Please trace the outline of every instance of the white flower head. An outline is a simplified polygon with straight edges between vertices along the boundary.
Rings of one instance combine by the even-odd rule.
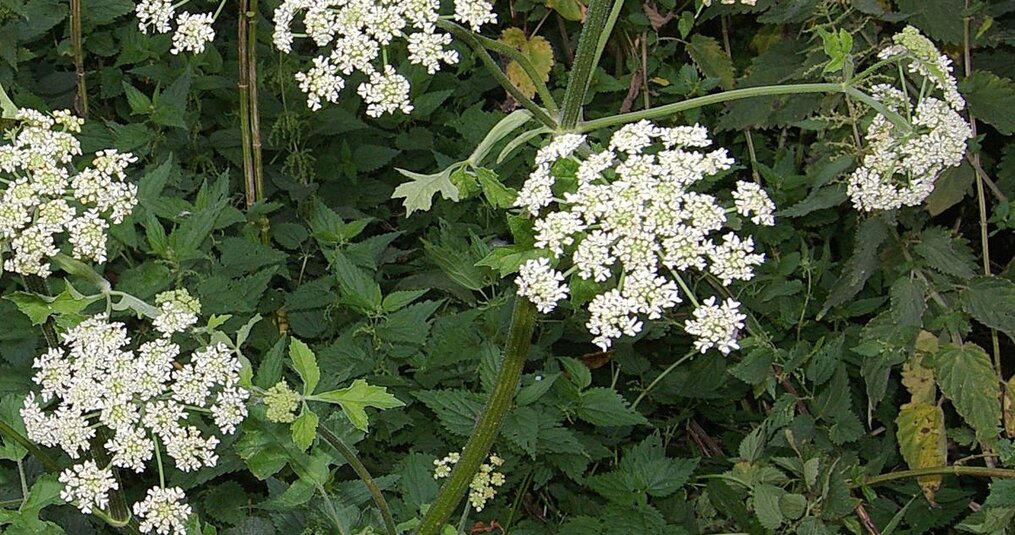
[[[738,348],[737,335],[744,326],[745,315],[739,312],[740,303],[732,299],[728,299],[717,306],[715,296],[705,299],[693,312],[693,318],[688,320],[685,324],[685,331],[695,337],[694,347],[703,354],[713,347],[725,355]]]
[[[373,117],[379,117],[385,114],[400,111],[407,114],[413,110],[413,106],[409,98],[410,85],[407,79],[395,71],[392,66],[386,65],[383,73],[376,72],[371,74],[369,82],[361,84],[357,91],[368,105],[366,114]]]
[[[197,323],[201,307],[199,300],[191,295],[185,288],[161,293],[154,298],[159,309],[159,314],[153,321],[154,328],[165,334],[171,334],[185,331]]]
[[[215,33],[213,28],[214,18],[211,13],[192,14],[185,11],[176,18],[177,28],[173,37],[173,46],[170,52],[175,55],[181,52],[191,52],[197,54],[203,52],[207,44],[214,39]]]
[[[549,312],[570,293],[563,273],[551,267],[550,259],[581,279],[597,282],[601,289],[589,302],[587,328],[595,343],[606,351],[619,337],[636,335],[643,330],[644,320],[657,320],[684,300],[679,290],[688,269],[710,274],[726,284],[753,279],[755,267],[765,260],[763,254],[754,252],[754,237],[732,231],[726,213],[737,211],[761,226],[774,224],[775,205],[760,185],[739,181],[730,201],[721,202],[719,196],[700,191],[734,163],[725,149],[699,150],[712,146],[706,130],[699,125],[664,128],[646,120],[624,125],[611,135],[606,150],[594,151],[583,134],[558,135],[536,153],[535,168],[520,189],[515,205],[533,216],[534,247],[548,251],[551,258],[536,258],[521,265],[517,280],[518,294],[531,300],[541,312]],[[717,246],[718,235],[724,228],[728,229]],[[566,176],[558,182],[555,172]]]
[[[90,514],[94,508],[103,509],[109,504],[108,494],[110,490],[117,490],[119,486],[110,469],[100,469],[93,460],[88,460],[63,471],[59,477],[59,481],[65,485],[60,494],[61,499],[69,503],[75,503],[82,513]]]
[[[144,533],[154,532],[160,535],[182,535],[186,533],[186,521],[192,513],[191,507],[184,502],[185,496],[184,491],[178,487],[165,488],[160,486],[149,489],[145,499],[133,505],[133,512],[141,521],[138,529]]]

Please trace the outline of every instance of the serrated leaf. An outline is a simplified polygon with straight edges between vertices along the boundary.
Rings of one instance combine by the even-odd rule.
[[[754,485],[752,492],[751,502],[757,519],[762,526],[769,530],[775,530],[781,526],[784,521],[784,517],[780,505],[780,499],[785,494],[784,490],[773,485],[765,484]]]
[[[357,266],[342,252],[336,252],[333,261],[332,267],[342,291],[342,296],[347,303],[366,312],[374,312],[381,310],[382,300],[382,294],[379,284],[365,272]]]
[[[527,58],[536,72],[543,82],[548,81],[550,69],[553,65],[553,50],[548,40],[541,36],[527,37],[522,29],[513,27],[505,29],[501,36],[500,41],[514,48]],[[536,93],[535,84],[517,61],[511,60],[505,68],[505,72],[509,80],[527,97],[532,98]],[[575,0],[563,0],[566,2]]]
[[[880,218],[868,218],[861,222],[856,234],[854,250],[852,256],[845,262],[841,275],[832,288],[822,308],[817,317],[821,319],[831,308],[845,303],[857,295],[864,286],[869,278],[880,266],[878,259],[878,251],[881,245],[888,236],[888,229]]]
[[[305,451],[313,443],[319,422],[318,415],[305,406],[299,416],[291,423],[291,430],[294,443],[301,449]]]
[[[975,274],[972,257],[966,248],[962,245],[945,230],[940,228],[928,228],[920,235],[920,242],[913,246],[913,250],[928,262],[928,266],[938,271],[964,279],[972,278]]]
[[[896,280],[892,285],[890,290],[891,310],[895,322],[900,326],[922,326],[922,319],[927,307],[925,294],[927,286],[919,279],[904,276]]]
[[[393,395],[387,392],[387,388],[369,385],[364,379],[357,379],[348,387],[311,396],[310,399],[340,405],[343,412],[354,426],[361,431],[367,432],[369,422],[365,408],[370,407],[380,409],[386,409],[404,406],[404,403]]]
[[[984,71],[976,71],[958,85],[965,98],[971,114],[980,120],[991,125],[1004,135],[1012,135],[1015,131],[1015,84],[1009,78],[1002,78],[992,73]]]
[[[719,79],[723,88],[728,89],[733,88],[735,72],[731,61],[716,39],[698,34],[694,34],[687,46],[687,51],[698,67],[705,76]]]
[[[611,388],[604,388],[600,387],[590,389],[582,392],[576,413],[579,418],[591,424],[605,427],[647,424],[648,420],[641,414],[631,409],[621,395]]]
[[[459,189],[451,182],[450,175],[457,167],[451,166],[438,173],[428,175],[395,168],[399,173],[412,180],[398,186],[391,195],[392,199],[403,198],[407,217],[417,210],[428,211],[432,206],[433,196],[439,192],[443,198],[457,202],[459,198]]]
[[[483,404],[482,398],[475,394],[461,390],[430,390],[412,394],[436,413],[441,424],[451,433],[460,436],[469,436],[482,410]]]
[[[943,411],[937,405],[921,402],[913,402],[902,405],[896,419],[897,429],[896,435],[901,453],[911,469],[915,469],[947,466],[947,445]],[[918,477],[918,482],[926,498],[933,504],[935,492],[940,488],[942,479],[940,475]]]
[[[5,119],[13,119],[16,117],[18,110],[17,106],[14,104],[1,85],[0,86],[0,118]]]
[[[418,289],[420,290],[395,291],[384,297],[381,305],[384,312],[394,312],[410,304],[430,290],[426,289]]]
[[[489,169],[485,168],[478,168],[474,171],[487,200],[493,207],[505,209],[513,206],[517,197],[517,192],[515,189],[505,186],[499,179],[496,173]]]
[[[19,310],[31,319],[33,325],[43,325],[52,315],[61,316],[67,315],[78,316],[89,305],[102,299],[101,295],[85,298],[73,295],[69,290],[65,290],[56,296],[52,297],[23,292],[14,292],[3,297],[16,304]]]
[[[964,0],[898,0],[899,11],[906,15],[910,15],[907,22],[915,26],[928,36],[935,40],[958,44],[962,42],[964,34],[961,14],[965,8]]]
[[[295,338],[291,338],[289,346],[289,354],[293,364],[294,368],[302,380],[304,384],[303,392],[306,397],[312,394],[320,379],[320,371],[318,367],[315,354],[306,344]]]
[[[978,345],[967,343],[961,346],[950,344],[944,345],[931,360],[939,386],[946,397],[951,400],[956,410],[975,432],[978,440],[991,443],[996,437],[1001,418],[1001,405],[999,397],[999,382],[988,355]]]
[[[979,322],[989,327],[1003,332],[1015,341],[1015,283],[999,277],[977,277],[970,281],[969,286],[962,293],[960,299],[964,310]]]
[[[975,179],[975,172],[968,162],[964,161],[957,167],[952,167],[944,170],[934,184],[934,190],[924,203],[924,207],[931,216],[937,216],[963,200]]]

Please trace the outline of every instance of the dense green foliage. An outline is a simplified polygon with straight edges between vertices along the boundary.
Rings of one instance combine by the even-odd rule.
[[[765,533],[1015,533],[1015,423],[1015,273],[1012,269],[1015,179],[1015,2],[952,0],[758,0],[757,6],[711,5],[696,18],[694,1],[626,2],[584,100],[588,120],[732,89],[787,83],[837,81],[844,63],[871,64],[880,47],[907,23],[916,26],[950,55],[978,132],[966,162],[945,174],[924,206],[863,214],[850,207],[843,178],[856,163],[852,140],[867,125],[839,93],[758,97],[692,110],[658,121],[667,125],[702,123],[739,163],[735,176],[760,178],[778,207],[777,225],[757,231],[758,248],[767,256],[754,281],[726,289],[703,277],[690,284],[736,294],[750,318],[737,352],[696,354],[682,329],[686,308],[601,352],[590,342],[583,311],[540,316],[517,393],[494,445],[507,480],[484,510],[460,517],[465,532],[534,535]],[[499,140],[482,161],[448,174],[453,191],[391,196],[407,179],[399,170],[428,175],[467,159],[491,128],[518,106],[466,47],[456,43],[462,62],[433,76],[411,66],[414,112],[371,120],[352,91],[338,104],[311,112],[292,77],[311,57],[279,54],[271,45],[271,0],[256,15],[258,96],[266,199],[246,206],[238,93],[236,7],[230,2],[216,23],[217,38],[202,55],[171,55],[170,36],[140,34],[130,0],[82,0],[87,116],[82,138],[85,153],[108,147],[135,153],[139,208],[115,228],[102,274],[116,289],[148,300],[168,289],[185,287],[202,301],[202,316],[224,315],[221,330],[234,334],[258,314],[244,346],[260,388],[285,380],[311,397],[293,427],[269,421],[261,404],[221,449],[217,467],[191,473],[170,471],[169,483],[186,489],[196,533],[383,533],[382,518],[354,468],[314,429],[325,428],[356,450],[404,529],[411,529],[439,493],[433,462],[464,446],[494,384],[507,336],[515,288],[510,276],[528,231],[503,210],[528,173],[542,136],[508,147],[511,137]],[[56,0],[0,0],[0,84],[18,107],[75,109],[77,88],[67,4]],[[116,529],[62,502],[53,472],[6,435],[0,434],[0,531],[13,534],[114,533]],[[18,410],[32,383],[32,361],[46,345],[44,318],[29,318],[26,292],[56,296],[66,289],[63,279],[27,280],[4,272],[0,287],[0,421],[20,430]],[[562,102],[586,6],[578,0],[498,1],[498,31],[540,65],[548,66],[548,86]],[[989,470],[890,478],[892,472],[951,465]],[[136,501],[131,481],[152,477],[120,473],[128,499]],[[498,56],[513,80],[525,76]],[[89,289],[89,281],[68,277],[77,290]]]

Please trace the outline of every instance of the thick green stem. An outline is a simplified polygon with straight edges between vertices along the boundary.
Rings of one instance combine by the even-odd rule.
[[[580,119],[582,106],[598,57],[600,38],[606,27],[609,16],[610,0],[592,0],[589,5],[583,29],[580,36],[574,63],[565,93],[561,118],[561,125],[566,131],[575,127]]]
[[[71,43],[76,75],[76,84],[77,90],[75,106],[77,113],[82,118],[88,118],[88,100],[84,64],[83,38],[81,4],[81,0],[70,0],[70,25]]]
[[[1010,479],[1015,479],[1015,470],[1009,469],[982,467],[958,466],[943,466],[893,472],[855,481],[850,485],[853,487],[878,485],[897,480],[915,478],[923,476],[946,475],[983,477]]]
[[[455,510],[480,466],[487,456],[500,428],[501,422],[511,406],[529,350],[537,312],[535,306],[525,298],[516,297],[504,357],[492,391],[484,409],[457,463],[416,533],[420,535],[437,535]]]
[[[48,471],[53,472],[60,470],[59,464],[26,437],[2,420],[0,420],[0,434],[6,436],[24,448],[44,466]]]
[[[813,93],[842,93],[866,104],[886,117],[896,126],[907,131],[911,129],[901,116],[887,108],[871,96],[849,85],[836,83],[806,83],[755,87],[725,91],[717,94],[707,95],[649,109],[611,116],[584,122],[570,129],[576,132],[582,133],[648,119],[655,119],[713,104],[753,97]]]
[[[439,21],[441,28],[448,31],[471,47],[480,60],[495,79],[521,106],[530,111],[537,120],[552,129],[557,129],[557,122],[533,101],[521,92],[507,77],[473,33],[459,26]]]
[[[458,36],[464,33],[468,33],[487,49],[506,56],[515,61],[532,81],[537,92],[544,106],[550,115],[555,116],[559,113],[557,104],[550,92],[548,87],[531,62],[529,58],[516,49],[500,41],[494,40],[478,34],[447,20],[438,20],[437,26]]]
[[[322,426],[317,430],[322,439],[338,451],[365,484],[381,514],[388,535],[397,535],[397,529],[388,505],[380,489],[369,472],[352,449],[326,427]]]
[[[595,55],[593,65],[598,65],[604,51],[622,10],[624,4],[624,0],[614,0],[613,5],[610,11],[605,24],[600,34],[598,41]]]

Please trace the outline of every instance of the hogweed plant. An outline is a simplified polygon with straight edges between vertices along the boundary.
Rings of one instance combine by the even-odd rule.
[[[467,495],[465,514],[483,511],[508,481],[502,457],[489,453],[516,395],[539,315],[582,317],[589,344],[606,354],[651,332],[678,331],[692,350],[666,367],[629,407],[621,397],[616,404],[633,415],[625,423],[645,422],[636,405],[669,373],[695,356],[734,354],[753,315],[738,296],[771,256],[755,237],[781,219],[765,179],[747,177],[725,147],[715,145],[709,127],[679,115],[707,106],[748,98],[784,95],[834,95],[830,105],[847,109],[855,127],[851,145],[837,147],[858,163],[835,177],[858,212],[892,211],[925,203],[942,175],[962,163],[974,134],[949,59],[913,27],[907,27],[857,73],[850,35],[819,32],[830,58],[822,73],[826,81],[732,89],[636,111],[585,119],[588,90],[624,2],[589,1],[566,87],[559,103],[528,56],[479,32],[497,21],[493,2],[480,0],[326,0],[284,0],[274,9],[272,43],[283,55],[313,48],[312,66],[294,76],[310,110],[340,102],[354,86],[370,117],[413,112],[412,88],[403,66],[408,62],[432,75],[462,59],[454,42],[467,46],[521,108],[495,124],[469,158],[432,175],[400,171],[410,179],[395,190],[408,212],[430,209],[435,194],[459,202],[480,191],[494,208],[506,211],[515,243],[499,246],[478,263],[514,280],[513,311],[497,371],[484,378],[490,394],[463,449],[433,462],[432,477],[445,483],[420,517],[398,526],[381,489],[351,446],[314,409],[337,405],[354,432],[369,433],[368,409],[398,409],[405,404],[386,389],[357,378],[342,388],[331,388],[310,345],[290,336],[287,362],[299,381],[284,378],[281,340],[262,364],[266,380],[254,385],[251,366],[241,349],[258,315],[231,338],[218,330],[230,317],[213,316],[201,327],[202,303],[184,288],[156,293],[153,304],[118,290],[88,263],[106,263],[110,228],[131,218],[139,190],[126,179],[133,155],[106,149],[81,166],[80,120],[66,112],[18,111],[0,149],[0,253],[5,271],[46,279],[57,268],[99,291],[83,295],[69,279],[57,297],[19,293],[11,299],[37,323],[62,333],[33,363],[35,390],[27,395],[20,409],[27,443],[52,472],[59,465],[34,445],[61,449],[74,463],[58,473],[61,499],[116,526],[129,525],[144,533],[186,533],[194,511],[182,487],[167,485],[167,466],[191,473],[216,466],[223,436],[243,433],[245,419],[257,413],[259,424],[283,427],[287,455],[300,456],[321,442],[337,452],[365,484],[388,535],[411,529],[421,535],[437,535]],[[212,43],[223,0],[212,14],[178,11],[187,3],[143,0],[135,6],[141,32],[173,33],[171,54],[201,53]],[[336,251],[328,266],[368,296],[357,301],[373,320],[408,305],[423,294],[401,289],[383,298],[379,285]],[[525,144],[539,147],[516,190],[483,165],[495,146],[503,146],[500,161]],[[148,489],[128,510],[105,513],[124,500],[125,482],[117,473],[130,470]],[[510,58],[530,80],[533,92],[521,91],[490,53]],[[754,0],[702,0],[687,25],[714,4],[753,9]],[[810,487],[817,481],[817,464],[799,467]],[[244,130],[257,110],[256,97],[241,113]],[[745,440],[738,469],[748,470],[752,446]],[[578,391],[592,381],[568,369]],[[241,47],[241,63],[256,45],[256,34]],[[255,196],[248,187],[248,208],[264,197],[261,183]],[[647,439],[636,454],[648,458],[655,446]],[[318,480],[314,482],[329,508],[334,506]],[[294,469],[303,478],[315,460]],[[247,448],[245,460],[260,453],[258,448]],[[20,436],[1,421],[5,434]]]

